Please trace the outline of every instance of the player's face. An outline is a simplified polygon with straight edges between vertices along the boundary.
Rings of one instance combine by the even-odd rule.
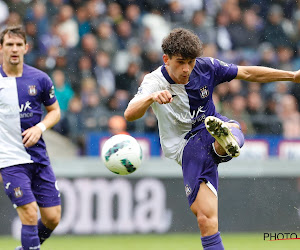
[[[172,58],[171,58],[167,55],[164,54],[163,57],[164,62],[166,66],[166,68],[170,76],[176,83],[181,84],[185,84],[189,82],[189,77],[195,65],[196,59],[185,59],[180,56],[172,56]]]
[[[13,34],[5,34],[3,44],[1,47],[1,50],[3,54],[3,61],[7,66],[12,65],[10,66],[21,64],[23,64],[24,59],[24,55],[25,55],[28,49],[28,45],[25,42],[23,38]]]

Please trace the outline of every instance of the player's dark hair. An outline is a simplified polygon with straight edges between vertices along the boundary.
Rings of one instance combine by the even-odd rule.
[[[15,35],[23,39],[26,45],[27,41],[26,40],[26,34],[22,26],[20,25],[16,26],[10,26],[3,30],[0,35],[0,44],[3,45],[4,41],[4,37],[7,33],[9,35],[11,34]]]
[[[181,56],[186,59],[193,59],[202,55],[203,50],[202,43],[198,36],[190,30],[189,30],[182,28],[177,28],[172,30],[168,36],[163,39],[162,46],[163,53],[167,55],[171,58],[173,57],[171,56]]]

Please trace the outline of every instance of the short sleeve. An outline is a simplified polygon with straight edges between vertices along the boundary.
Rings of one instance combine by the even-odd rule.
[[[52,81],[48,75],[46,75],[41,79],[42,89],[43,87],[42,96],[42,101],[45,106],[49,106],[53,104],[56,100],[54,86]]]
[[[215,80],[215,85],[217,85],[224,82],[228,82],[236,78],[238,70],[237,65],[233,64],[229,64],[218,59],[213,58],[209,58],[213,68],[214,68]]]
[[[149,75],[146,75],[133,99],[129,102],[131,103],[141,99],[157,91],[161,90],[159,86],[160,86],[157,80],[153,77]]]

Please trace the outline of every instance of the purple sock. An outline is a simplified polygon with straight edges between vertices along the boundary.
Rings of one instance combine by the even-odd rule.
[[[38,229],[37,225],[22,225],[21,234],[21,241],[23,249],[24,250],[29,250],[33,249],[36,250],[40,250],[40,244],[38,234]]]
[[[216,234],[209,236],[201,237],[203,249],[206,250],[224,250],[224,245],[223,247],[222,240],[220,234],[220,232],[217,232]]]
[[[42,223],[41,219],[39,219],[38,224],[38,235],[40,242],[41,245],[46,239],[48,239],[53,231],[54,230],[52,230],[48,228]]]
[[[231,132],[235,137],[240,147],[241,148],[244,144],[244,136],[241,130],[235,127],[231,127],[230,130]]]

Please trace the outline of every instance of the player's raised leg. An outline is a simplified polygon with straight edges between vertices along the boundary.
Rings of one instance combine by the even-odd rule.
[[[232,157],[238,157],[240,154],[240,148],[244,143],[244,137],[239,127],[240,126],[235,123],[227,123],[214,116],[208,116],[205,120],[205,124],[206,128],[211,135],[216,139],[215,147],[216,151],[219,155],[226,155],[226,154]]]
[[[197,218],[198,225],[201,233],[201,237],[203,248],[205,250],[223,250],[224,248],[220,234],[218,231],[218,200],[216,196],[212,191],[206,184],[205,182],[201,182],[199,190],[197,196],[191,207],[192,212],[194,213]]]

